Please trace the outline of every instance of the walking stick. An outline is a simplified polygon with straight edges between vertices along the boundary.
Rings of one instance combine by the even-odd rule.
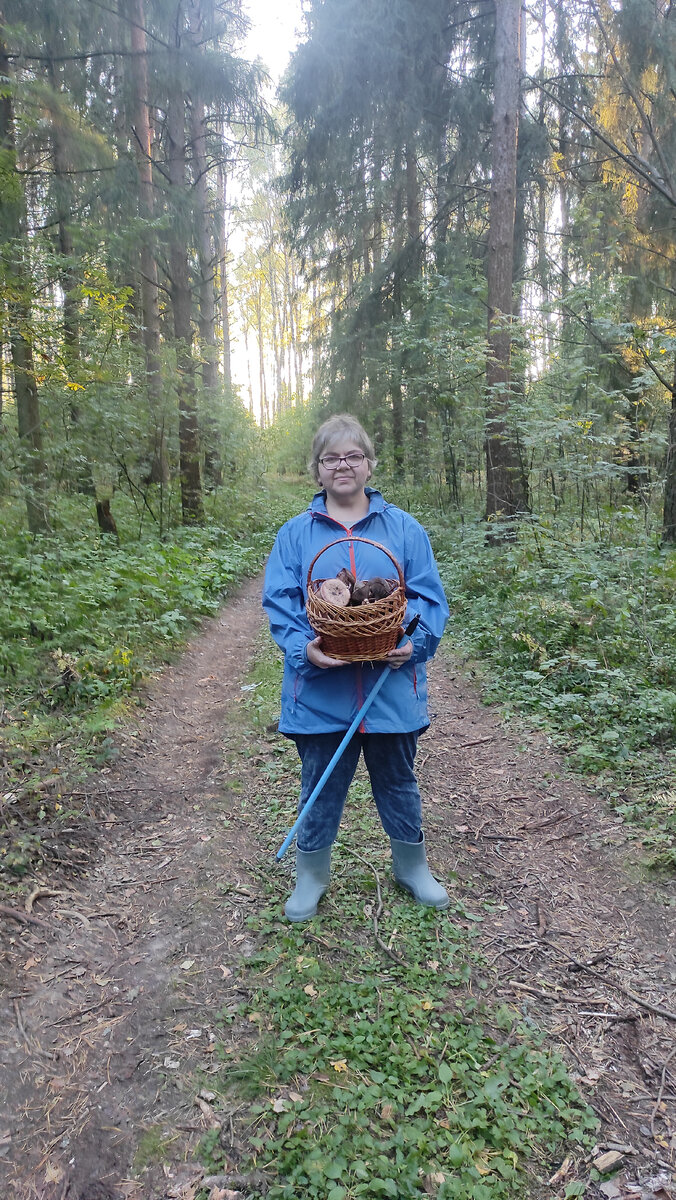
[[[348,729],[323,773],[276,855],[277,861],[281,859],[290,845],[300,826],[315,802],[363,718],[373,702],[393,668],[386,667]],[[412,634],[420,619],[420,614],[416,614],[396,643],[398,644]]]

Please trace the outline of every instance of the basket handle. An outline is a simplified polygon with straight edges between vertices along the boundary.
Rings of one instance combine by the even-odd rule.
[[[405,582],[401,566],[391,552],[383,545],[373,540],[361,537],[353,536],[336,539],[325,546],[316,554],[309,566],[307,578],[307,588],[309,592],[312,576],[312,571],[317,560],[325,551],[332,547],[345,542],[361,542],[372,546],[382,551],[390,558],[398,573],[400,587],[405,590]]]

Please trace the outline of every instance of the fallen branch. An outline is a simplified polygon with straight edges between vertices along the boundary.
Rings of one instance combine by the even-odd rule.
[[[32,924],[51,931],[49,925],[45,922],[29,913],[24,913],[8,905],[0,904],[0,915],[3,915],[20,923]]]
[[[553,816],[549,817],[534,824],[524,824],[520,828],[529,832],[535,832],[554,825],[564,821],[572,819],[574,814],[569,814],[561,810]]]
[[[393,961],[402,966],[406,965],[403,959],[388,947],[379,935],[378,928],[378,921],[383,909],[383,904],[378,873],[375,867],[367,860],[352,850],[347,850],[348,854],[359,861],[372,871],[375,879],[377,894],[377,906],[373,916],[374,936],[377,943],[380,947]]]
[[[578,969],[584,971],[607,986],[619,992],[646,1010],[665,1019],[676,1022],[676,1013],[645,1000],[622,985],[594,970],[585,963],[571,957],[551,942],[546,943],[569,963],[574,965]]]
[[[508,982],[510,986],[553,1003],[589,1004],[589,997],[575,997],[566,993],[562,993],[558,995],[549,993],[518,981],[510,979]]]
[[[74,918],[80,921],[84,928],[89,929],[90,927],[90,920],[83,914],[76,909],[62,908],[58,910],[59,917],[66,916]]]
[[[61,896],[65,894],[63,891],[45,887],[37,886],[26,899],[25,906],[25,912],[30,915],[34,904],[37,899],[42,896]]]
[[[655,1136],[655,1131],[654,1124],[661,1102],[666,1083],[666,1079],[667,1069],[671,1060],[676,1054],[676,1047],[674,1047],[665,1061],[662,1069],[660,1086],[657,1098],[650,1117],[650,1128],[653,1139]]]

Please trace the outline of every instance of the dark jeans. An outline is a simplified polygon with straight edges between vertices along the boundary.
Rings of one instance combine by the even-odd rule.
[[[335,840],[349,787],[353,779],[362,749],[369,776],[374,799],[385,832],[397,841],[419,842],[421,832],[421,799],[413,769],[419,732],[388,734],[355,734],[346,748],[298,832],[298,848],[307,852],[325,848]],[[344,736],[341,732],[310,735],[293,735],[302,763],[301,790],[298,811],[300,812]]]

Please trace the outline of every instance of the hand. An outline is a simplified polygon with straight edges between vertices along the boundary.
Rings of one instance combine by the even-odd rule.
[[[321,637],[318,636],[307,644],[306,649],[306,657],[309,662],[319,668],[324,669],[347,665],[345,661],[328,656],[321,649]]]
[[[387,665],[393,669],[397,669],[403,665],[411,658],[413,651],[413,644],[409,637],[404,643],[397,646],[387,654]]]

